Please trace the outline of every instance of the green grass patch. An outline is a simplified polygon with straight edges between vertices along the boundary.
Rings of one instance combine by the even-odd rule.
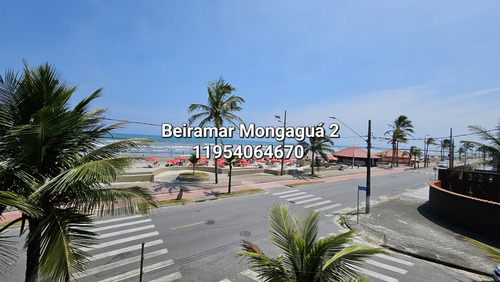
[[[10,228],[20,227],[21,225],[21,221],[18,222],[14,224],[9,227]],[[0,228],[2,228],[11,222],[2,222],[4,223],[0,223]]]
[[[183,172],[185,173],[181,173],[178,175],[184,178],[202,178],[210,176],[207,174],[209,173],[201,172]]]
[[[182,204],[183,205],[189,202],[192,202],[192,199],[186,198],[182,198],[184,199],[177,200],[175,199],[165,200],[157,202],[158,207],[170,205]]]
[[[286,185],[287,187],[294,188],[304,186],[318,184],[325,183],[322,181],[316,181],[312,182],[307,182],[295,183]]]
[[[264,192],[264,190],[259,188],[255,188],[253,189],[245,190],[230,192],[232,193],[222,193],[216,194],[216,197],[220,198],[224,198],[236,196],[250,194],[260,193]]]

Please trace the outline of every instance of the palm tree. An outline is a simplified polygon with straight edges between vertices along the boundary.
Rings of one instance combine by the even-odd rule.
[[[486,155],[489,151],[488,148],[489,147],[485,145],[481,145],[477,147],[477,151],[482,153],[483,158],[483,162],[487,161],[486,160]]]
[[[428,167],[429,159],[429,145],[437,145],[436,139],[431,137],[429,137],[424,141],[426,148],[425,146],[424,153],[424,167]]]
[[[311,209],[303,209],[296,214],[291,213],[286,205],[275,205],[270,208],[269,221],[271,228],[269,239],[284,253],[276,258],[267,257],[258,246],[248,241],[243,241],[242,247],[244,251],[238,252],[238,256],[247,256],[255,270],[259,273],[259,277],[264,281],[286,281],[309,282],[332,281],[350,281],[357,273],[356,267],[361,265],[361,262],[375,254],[384,253],[383,248],[373,248],[357,243],[345,246],[354,235],[352,231],[336,235],[332,235],[318,240],[319,212],[315,212]]]
[[[50,65],[44,64],[32,69],[26,65],[21,77],[10,71],[6,72],[5,79],[0,79],[0,214],[8,206],[14,207],[21,212],[21,216],[0,230],[0,233],[8,227],[18,222],[22,223],[20,232],[27,232],[25,244],[27,256],[25,281],[37,281],[39,276],[47,281],[69,281],[71,277],[71,270],[82,271],[88,254],[77,248],[81,246],[87,246],[96,240],[97,235],[82,228],[91,225],[93,212],[107,213],[146,213],[153,204],[153,196],[148,189],[137,187],[121,189],[107,189],[102,185],[114,182],[118,174],[131,164],[132,159],[124,157],[117,157],[118,153],[124,150],[145,145],[147,141],[143,139],[125,140],[102,146],[101,137],[109,136],[110,132],[124,124],[104,125],[103,109],[89,110],[89,104],[100,95],[100,89],[70,108],[69,101],[76,88],[61,83],[62,79]]]
[[[232,168],[234,164],[238,161],[238,158],[234,155],[230,155],[232,156],[227,156],[226,155],[224,164],[227,165],[229,165],[228,180],[228,193],[231,193],[231,188],[232,172]]]
[[[195,167],[199,160],[199,159],[194,152],[188,159],[188,161],[192,164],[193,168],[193,175],[195,172]]]
[[[414,168],[416,168],[417,161],[417,157],[419,158],[422,154],[421,150],[415,146],[411,146],[410,149],[410,156],[414,156]]]
[[[219,129],[227,123],[230,123],[237,126],[236,121],[243,123],[243,120],[238,116],[233,113],[242,109],[239,105],[245,102],[243,98],[230,94],[236,89],[229,84],[225,82],[221,76],[216,82],[210,82],[207,87],[208,96],[207,105],[199,104],[191,104],[188,109],[188,114],[197,111],[202,111],[193,115],[189,119],[189,124],[191,124],[198,119],[202,119],[198,126],[202,127],[211,123],[212,125]],[[215,183],[218,183],[218,176],[217,159],[215,159]],[[215,145],[217,145],[217,137],[215,137]]]
[[[445,150],[450,148],[450,143],[451,145],[450,139],[444,139],[440,142],[439,146],[441,150],[441,155],[440,160],[442,161],[445,159],[443,158],[444,152]]]
[[[458,152],[459,156],[459,160],[462,161],[462,154],[464,154],[466,152],[465,147],[464,145],[463,145],[459,147]]]
[[[391,138],[389,139],[389,143],[392,144],[393,152],[392,159],[391,168],[394,166],[398,148],[399,143],[408,143],[406,136],[412,136],[408,133],[414,133],[412,123],[405,115],[401,115],[397,118],[396,118],[392,124],[388,124],[392,129],[386,132],[385,134],[390,134]]]
[[[319,155],[324,159],[328,159],[328,153],[334,152],[329,146],[333,146],[334,142],[327,136],[323,137],[308,137],[309,141],[310,142],[302,141],[297,144],[303,147],[305,155],[312,152],[311,170],[311,174],[314,175],[314,171],[315,155]]]

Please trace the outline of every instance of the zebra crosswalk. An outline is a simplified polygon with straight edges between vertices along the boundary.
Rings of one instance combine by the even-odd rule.
[[[337,203],[334,203],[330,200],[326,200],[321,197],[316,196],[305,192],[294,189],[290,190],[271,194],[295,204],[302,205],[306,208],[313,208],[317,211],[321,212],[322,211],[327,213],[323,214],[327,217],[334,216],[331,212],[335,212],[335,209],[341,207],[341,204]]]
[[[95,221],[94,227],[87,230],[98,234],[99,242],[94,245],[80,248],[80,250],[87,252],[92,255],[85,271],[72,273],[78,281],[103,281],[101,282],[138,280],[140,273],[141,254],[142,244],[144,242],[143,271],[144,281],[167,282],[174,281],[182,278],[181,272],[176,272],[170,273],[167,267],[174,263],[173,259],[168,257],[168,250],[165,246],[163,240],[159,238],[159,234],[151,219],[140,216],[128,216]]]
[[[381,254],[374,255],[371,259],[366,261],[362,267],[358,267],[359,273],[362,276],[368,276],[371,281],[381,281],[392,282],[405,281],[404,277],[407,273],[409,268],[413,267],[414,263],[401,258],[392,253],[391,255]],[[220,282],[245,281],[263,281],[259,278],[259,274],[251,269],[247,269],[237,274],[236,277],[231,280],[226,278],[219,281]]]

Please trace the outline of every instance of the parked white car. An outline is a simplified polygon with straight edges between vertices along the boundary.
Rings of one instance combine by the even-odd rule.
[[[442,161],[438,162],[437,161],[437,166],[441,168],[447,168],[448,166],[446,162],[440,162]]]

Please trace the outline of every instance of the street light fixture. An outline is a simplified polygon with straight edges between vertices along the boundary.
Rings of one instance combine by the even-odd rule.
[[[283,153],[281,163],[281,176],[285,175],[284,174],[284,169],[285,151],[284,153],[285,148],[285,144],[286,134],[284,134],[283,141],[283,148],[282,146]],[[284,116],[284,123],[283,121],[284,126],[283,131],[286,132],[286,111],[285,109]],[[281,118],[279,115],[275,115],[275,119],[276,117],[281,124],[281,121],[282,123]]]
[[[371,186],[371,120],[368,120],[368,136],[366,140],[355,131],[346,124],[339,119],[335,117],[329,117],[336,120],[337,120],[349,129],[364,141],[367,142],[367,165],[366,186],[366,213],[370,213],[370,206]]]

